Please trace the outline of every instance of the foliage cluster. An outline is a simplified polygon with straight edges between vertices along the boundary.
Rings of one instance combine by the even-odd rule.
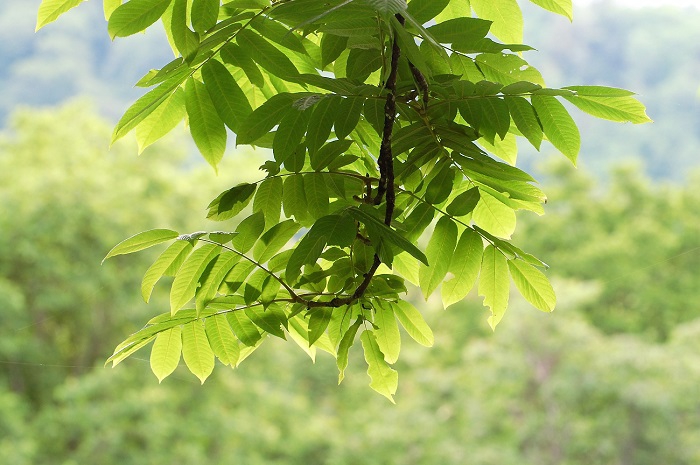
[[[545,196],[530,175],[515,167],[518,135],[538,149],[545,138],[574,163],[580,147],[580,133],[560,98],[599,118],[637,123],[649,121],[642,106],[629,91],[601,86],[572,86],[559,89],[546,88],[542,76],[519,55],[532,48],[522,44],[523,17],[516,0],[332,0],[322,3],[312,0],[234,0],[223,4],[218,0],[104,0],[111,38],[130,36],[161,20],[177,58],[143,77],[137,85],[152,88],[126,111],[114,130],[113,141],[134,130],[142,150],[186,119],[200,153],[216,170],[226,148],[228,129],[236,133],[236,144],[270,148],[274,157],[262,167],[269,174],[259,182],[234,185],[210,202],[208,218],[220,221],[247,214],[235,230],[184,234],[168,229],[149,230],[125,240],[109,252],[108,257],[134,252],[165,242],[172,242],[146,272],[141,287],[146,302],[161,276],[175,276],[170,293],[170,312],[159,315],[117,347],[110,361],[117,364],[152,341],[151,367],[160,380],[174,371],[182,357],[192,372],[204,381],[214,369],[215,357],[226,365],[238,365],[270,335],[285,339],[288,335],[313,357],[318,348],[335,356],[342,382],[350,348],[359,334],[373,388],[392,401],[399,378],[392,366],[398,359],[401,346],[400,325],[420,344],[431,345],[434,337],[419,311],[401,296],[409,283],[419,287],[426,299],[440,286],[444,306],[463,300],[475,283],[491,313],[489,323],[494,329],[507,310],[511,280],[528,301],[545,312],[555,307],[554,291],[541,270],[546,264],[510,243],[518,209],[542,213]],[[44,26],[81,1],[43,1],[36,26]],[[533,1],[544,8],[571,18],[571,1]]]
[[[437,339],[433,350],[407,344],[402,348],[400,401],[395,407],[363,391],[362,363],[350,363],[342,387],[336,387],[332,357],[318,357],[316,367],[301,352],[284,350],[283,341],[273,338],[235,371],[217,370],[203,389],[183,365],[159,386],[150,373],[148,358],[130,357],[127,369],[103,369],[106,347],[137,326],[149,310],[132,291],[139,282],[129,270],[134,266],[146,268],[155,256],[115,257],[99,269],[102,252],[131,229],[161,224],[174,228],[198,229],[197,218],[180,212],[196,208],[219,188],[206,185],[212,192],[191,192],[190,185],[209,181],[209,173],[186,178],[169,159],[184,144],[177,140],[155,145],[138,161],[119,143],[107,155],[103,149],[109,139],[108,127],[82,105],[55,112],[22,110],[0,143],[0,196],[7,207],[0,210],[0,403],[0,455],[18,465],[93,463],[116,465],[135,460],[158,465],[186,461],[192,465],[242,463],[258,465],[271,463],[461,464],[465,461],[511,465],[542,465],[612,463],[693,465],[700,459],[697,385],[700,381],[698,308],[681,304],[697,297],[697,231],[686,213],[699,204],[694,183],[686,187],[657,187],[629,170],[615,175],[610,191],[594,190],[591,180],[566,168],[554,172],[563,186],[551,189],[551,211],[543,218],[526,219],[514,237],[547,254],[553,265],[552,283],[562,297],[557,318],[529,310],[526,303],[514,296],[509,316],[493,335],[483,318],[485,313],[475,293],[443,313],[433,299],[421,308]],[[625,334],[609,335],[596,330],[587,320],[610,332],[619,318],[646,314],[645,300],[661,302],[654,315],[675,325],[663,344],[648,340],[641,324],[630,324]],[[621,305],[610,296],[631,293],[627,280],[644,296]],[[236,176],[253,176],[257,164],[237,162]],[[646,249],[625,247],[621,238],[655,245]],[[580,230],[576,255],[571,249],[572,223]],[[616,247],[595,253],[608,233]],[[154,299],[167,299],[167,289],[154,289]],[[630,205],[648,208],[636,216]],[[593,318],[581,318],[593,308]]]

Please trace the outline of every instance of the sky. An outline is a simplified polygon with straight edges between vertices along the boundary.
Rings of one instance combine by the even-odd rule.
[[[581,5],[602,2],[619,4],[628,7],[636,8],[653,6],[651,7],[668,6],[691,7],[700,9],[700,0],[573,0],[574,5]]]

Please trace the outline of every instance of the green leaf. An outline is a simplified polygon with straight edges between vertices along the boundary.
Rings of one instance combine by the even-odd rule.
[[[237,144],[251,144],[272,130],[292,108],[292,104],[294,100],[294,96],[287,93],[281,93],[273,96],[266,101],[244,120],[241,125],[237,134]]]
[[[492,245],[488,245],[484,250],[478,289],[479,295],[484,296],[484,305],[489,307],[491,312],[488,322],[492,329],[495,329],[497,325],[501,320],[508,306],[509,294],[509,277],[507,261],[506,257]]]
[[[248,100],[243,92],[225,66],[221,63],[215,60],[209,60],[202,68],[202,75],[205,86],[216,109],[221,119],[232,131],[237,132],[242,123],[251,115],[252,109]]]
[[[308,210],[306,200],[306,196],[304,188],[304,181],[302,175],[294,175],[286,178],[283,185],[283,204],[284,212],[287,217],[294,217],[296,221],[303,224],[308,215]]]
[[[177,367],[179,363],[182,347],[182,337],[181,339],[182,330],[180,326],[176,326],[159,333],[156,337],[150,356],[150,366],[152,371],[156,376],[160,382],[172,373]]]
[[[217,293],[223,282],[235,264],[240,261],[241,256],[231,251],[225,250],[216,259],[213,265],[207,274],[206,279],[201,286],[196,292],[196,308],[197,316],[199,316],[209,302],[215,298]]]
[[[553,311],[556,304],[556,297],[553,288],[544,274],[539,270],[533,266],[521,260],[508,260],[508,265],[511,276],[516,286],[525,299],[538,309],[547,312]]]
[[[408,4],[407,10],[415,19],[417,21],[423,24],[434,18],[444,10],[449,4],[451,0],[411,0]]]
[[[505,99],[511,116],[517,128],[528,140],[535,148],[539,150],[543,137],[543,130],[532,106],[525,98],[517,96],[506,96]]]
[[[216,221],[221,221],[232,218],[245,208],[252,198],[256,190],[257,186],[254,184],[242,183],[222,193],[214,200],[209,204],[207,218]]]
[[[321,48],[321,57],[322,59],[321,64],[322,68],[326,68],[326,66],[335,61],[347,47],[348,37],[343,37],[328,33],[324,33],[321,38],[320,46]]]
[[[326,330],[331,319],[332,313],[332,308],[319,308],[311,310],[309,320],[308,341],[310,346],[314,344],[323,334]]]
[[[272,177],[264,180],[258,187],[253,203],[253,212],[263,212],[265,221],[268,226],[279,222],[283,196],[283,180],[278,177]]]
[[[631,96],[617,96],[613,97],[605,96],[595,96],[585,95],[581,93],[574,96],[565,96],[564,98],[581,110],[596,117],[617,122],[630,122],[636,124],[651,122],[653,121],[647,116],[645,108],[643,104]]]
[[[364,352],[365,359],[368,365],[368,374],[371,380],[370,387],[387,398],[393,403],[395,403],[393,396],[396,392],[398,385],[398,373],[389,366],[385,360],[384,356],[379,347],[372,331],[364,331],[360,336]]]
[[[463,232],[455,249],[447,271],[454,276],[442,284],[441,293],[443,305],[446,308],[453,304],[462,300],[467,295],[474,285],[478,276],[482,261],[483,251],[484,247],[482,239],[473,229],[468,228]]]
[[[46,25],[54,21],[64,13],[81,4],[84,0],[42,0],[41,6],[39,6],[35,31],[37,31]]]
[[[265,228],[265,218],[262,212],[258,211],[241,221],[236,230],[239,234],[231,240],[235,249],[242,253],[246,253],[251,249],[262,234]]]
[[[461,17],[441,22],[426,29],[428,30],[439,43],[473,42],[482,39],[488,34],[492,21],[477,18]]]
[[[348,354],[349,356],[349,349],[353,344],[358,330],[362,322],[362,318],[358,318],[352,326],[350,326],[341,339],[338,350],[337,361],[339,372],[338,384],[340,384],[344,378],[344,373],[349,361]]]
[[[215,26],[218,19],[220,0],[192,0],[191,13],[191,22],[195,32],[204,33]]]
[[[571,22],[573,19],[573,11],[572,0],[529,0],[533,3],[547,10],[561,15],[567,17]]]
[[[449,265],[457,243],[458,229],[456,223],[451,219],[447,217],[441,217],[437,224],[426,249],[426,255],[430,265],[421,265],[419,272],[419,279],[420,287],[424,297],[427,299],[442,281],[448,272]]]
[[[287,220],[275,225],[262,235],[253,248],[253,258],[260,263],[265,263],[271,258],[284,246],[292,239],[299,229],[300,225],[292,220]]]
[[[345,210],[357,220],[361,222],[374,231],[380,237],[416,258],[426,265],[428,265],[428,260],[424,254],[412,243],[400,234],[387,226],[375,217],[367,213],[356,207],[351,207]]]
[[[175,231],[167,229],[153,229],[142,232],[128,238],[121,242],[111,249],[102,261],[103,262],[109,258],[117,255],[133,253],[176,238],[180,235]]]
[[[333,97],[329,96],[322,99],[316,103],[309,121],[306,139],[309,154],[313,155],[327,140],[336,117],[338,108],[340,101],[338,97]]]
[[[247,29],[242,29],[236,35],[236,40],[239,46],[249,51],[252,59],[268,72],[278,77],[285,79],[297,77],[299,72],[290,59],[282,52],[258,34]]]
[[[149,115],[156,110],[163,101],[180,87],[187,75],[182,72],[178,72],[158,86],[141,97],[127,109],[115,127],[112,136],[112,144],[132,130]]]
[[[295,282],[299,275],[302,266],[316,263],[326,245],[349,246],[355,238],[356,234],[356,228],[353,220],[349,216],[343,215],[329,215],[318,219],[307,233],[298,243],[288,261],[285,273],[286,280],[291,283]]]
[[[210,317],[205,320],[205,328],[206,334],[214,354],[222,363],[233,367],[237,364],[240,352],[237,340],[225,315],[218,314]]]
[[[480,194],[480,200],[473,212],[473,221],[481,227],[497,237],[506,238],[510,238],[515,229],[516,223],[516,216],[514,210],[493,196],[482,190]]]
[[[539,71],[517,55],[513,54],[500,54],[487,53],[476,56],[476,62],[479,68],[486,78],[488,80],[506,85],[525,81],[543,86],[545,81]]]
[[[162,276],[166,274],[169,269],[178,270],[189,254],[193,250],[194,246],[190,241],[178,240],[169,246],[154,262],[148,269],[144,275],[141,286],[142,295],[145,301],[149,301],[153,289],[155,285]]]
[[[199,321],[194,321],[183,326],[182,337],[182,353],[185,363],[192,373],[196,375],[200,380],[202,385],[213,370],[215,361],[213,352],[207,338],[203,324]]]
[[[521,10],[516,0],[470,0],[471,6],[479,18],[493,21],[490,31],[491,33],[506,43],[514,43],[519,44],[523,42],[523,18]]]
[[[360,97],[346,97],[339,102],[334,125],[334,130],[338,139],[343,139],[349,135],[354,130],[358,123],[364,103],[365,99]]]
[[[122,0],[103,0],[103,5],[104,17],[106,21],[108,21],[112,13],[122,4]]]
[[[327,214],[329,207],[329,195],[325,180],[323,175],[318,173],[311,173],[303,175],[303,183],[308,210],[314,218],[318,218]]]
[[[480,196],[480,190],[476,187],[474,187],[464,192],[463,192],[455,197],[446,208],[446,212],[451,215],[456,217],[465,216],[472,212],[479,202]]]
[[[456,175],[456,172],[451,167],[451,163],[448,162],[443,164],[443,165],[435,176],[428,184],[424,197],[427,202],[431,204],[439,204],[443,202],[448,198],[452,191]]]
[[[142,31],[157,21],[164,13],[173,0],[131,0],[126,3],[121,5],[111,14],[108,24],[108,31],[111,38],[120,37],[125,37]]]
[[[282,339],[286,339],[284,332],[282,329],[282,323],[276,314],[271,311],[262,309],[261,307],[248,307],[245,311],[246,316],[257,326],[266,332],[278,337]],[[264,271],[260,270],[264,273]]]
[[[174,0],[171,17],[169,22],[172,39],[172,43],[175,47],[185,59],[190,59],[196,52],[200,44],[199,35],[188,27],[188,0]],[[167,21],[167,14],[162,18]]]
[[[176,275],[171,288],[170,299],[171,315],[173,315],[194,297],[200,277],[207,267],[210,261],[220,253],[220,246],[212,244],[205,244],[190,254]]]
[[[373,322],[376,327],[374,334],[378,345],[387,363],[392,364],[398,360],[400,352],[401,344],[400,334],[396,317],[393,309],[396,304],[384,301],[378,301],[374,311],[374,320]]]
[[[310,117],[310,112],[295,110],[291,110],[281,120],[275,134],[272,147],[275,160],[279,163],[285,162],[298,148],[307,129]]]
[[[247,346],[251,347],[256,345],[261,338],[261,335],[256,326],[244,312],[240,310],[236,310],[226,314],[226,317],[234,333],[241,342]]]
[[[135,127],[135,132],[140,154],[147,147],[164,136],[177,126],[183,119],[186,113],[185,108],[185,98],[184,91],[178,88],[176,91],[164,100],[145,118]]]
[[[326,168],[338,157],[349,149],[353,142],[350,140],[336,140],[328,143],[323,146],[314,154],[310,155],[310,163],[313,170],[320,171]]]
[[[555,97],[542,95],[533,95],[530,99],[542,125],[544,133],[552,144],[575,165],[580,148],[580,134],[578,128],[566,109]]]
[[[372,8],[376,10],[380,13],[385,16],[399,14],[405,12],[407,8],[407,0],[365,0],[363,1]]]
[[[226,147],[227,133],[223,122],[218,114],[211,97],[204,84],[190,77],[185,88],[185,101],[192,137],[206,161],[216,170],[218,164],[223,157]]]
[[[393,307],[394,312],[399,321],[410,337],[420,344],[426,347],[432,347],[434,340],[433,332],[425,321],[421,313],[408,301],[400,300]]]

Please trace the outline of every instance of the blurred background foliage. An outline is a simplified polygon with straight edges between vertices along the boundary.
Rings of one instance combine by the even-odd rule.
[[[360,353],[355,353],[344,384],[338,388],[335,363],[322,353],[314,364],[292,344],[268,343],[235,371],[217,370],[203,387],[183,369],[160,385],[150,371],[146,351],[113,370],[102,366],[115,344],[168,298],[156,293],[150,308],[140,300],[139,279],[152,257],[146,253],[99,263],[114,243],[145,228],[166,227],[184,231],[215,228],[201,220],[208,200],[232,183],[255,177],[262,156],[252,153],[230,154],[218,177],[194,160],[188,140],[177,134],[137,155],[133,139],[107,149],[113,120],[137,94],[130,86],[151,63],[165,63],[170,51],[157,33],[108,44],[98,2],[90,2],[34,36],[33,27],[37,1],[5,0],[0,6],[0,209],[0,458],[0,462],[16,464],[317,464],[477,464],[481,465],[700,464],[700,303],[700,204],[698,160],[700,141],[697,89],[700,82],[700,11],[668,8],[625,10],[598,3],[578,10],[574,24],[527,10],[526,42],[542,50],[527,56],[555,85],[586,83],[626,87],[639,92],[656,124],[642,128],[579,119],[585,139],[580,171],[549,160],[549,154],[522,154],[521,161],[537,168],[550,200],[545,217],[521,216],[517,242],[549,263],[560,306],[553,315],[542,314],[518,301],[495,334],[486,327],[486,312],[475,295],[443,312],[427,303],[421,307],[435,331],[436,347],[428,349],[405,343],[397,407],[367,389]],[[21,104],[48,108],[16,108]]]

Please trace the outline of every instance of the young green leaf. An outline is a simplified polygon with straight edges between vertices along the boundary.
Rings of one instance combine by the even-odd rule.
[[[426,347],[431,347],[434,343],[434,336],[432,331],[424,319],[421,313],[408,301],[402,300],[393,305],[394,312],[399,321],[410,337],[420,344]]]
[[[517,128],[535,148],[539,150],[543,137],[543,131],[541,125],[531,104],[525,98],[518,96],[506,96],[505,99],[511,116]]]
[[[458,229],[456,224],[450,217],[441,217],[437,224],[426,249],[426,255],[430,265],[421,265],[419,272],[419,279],[421,290],[426,300],[443,280],[447,273],[457,243]]]
[[[192,0],[191,13],[191,22],[195,31],[201,34],[204,33],[215,26],[217,21],[219,12],[220,0]]]
[[[271,74],[280,78],[293,78],[299,75],[299,72],[290,59],[277,48],[258,34],[247,29],[241,29],[236,35],[236,41],[240,47],[248,50],[251,54],[252,59],[256,62],[264,69]]]
[[[181,336],[182,330],[180,326],[176,326],[159,333],[156,337],[150,356],[150,365],[151,369],[160,382],[172,373],[177,367],[179,363],[182,347],[182,340]]]
[[[190,254],[176,275],[171,288],[170,299],[171,314],[173,315],[195,296],[195,292],[202,274],[208,266],[210,261],[220,253],[220,246],[212,244],[206,244],[201,247]]]
[[[564,98],[581,110],[596,117],[617,122],[630,122],[636,124],[651,122],[652,121],[647,115],[643,104],[631,96],[613,96],[615,97],[585,95],[582,93],[575,96],[565,96]]]
[[[260,212],[264,215],[265,223],[270,226],[279,222],[283,198],[283,180],[278,177],[271,177],[264,180],[259,186],[253,202],[253,212]]]
[[[544,274],[533,266],[521,260],[508,260],[508,265],[511,276],[516,286],[525,299],[537,308],[543,311],[548,312],[553,311],[556,304],[556,297],[553,288]]]
[[[362,322],[361,318],[358,318],[352,326],[350,326],[343,336],[339,345],[337,359],[337,365],[339,372],[338,384],[340,384],[344,378],[344,373],[349,361],[348,357],[349,353],[349,349],[353,344],[358,330]]]
[[[256,190],[257,186],[254,184],[242,183],[222,193],[208,205],[208,211],[207,218],[216,221],[221,221],[232,218],[245,208],[252,198]]]
[[[227,133],[223,122],[218,114],[211,97],[204,84],[190,77],[185,88],[185,98],[186,108],[189,119],[190,130],[192,137],[204,158],[216,171],[218,164],[223,157],[226,147]]]
[[[567,17],[571,22],[573,19],[573,11],[572,0],[529,0],[533,3],[547,10],[561,15]]]
[[[213,352],[206,335],[204,327],[201,321],[194,321],[183,326],[182,335],[182,353],[185,363],[192,373],[196,375],[200,380],[202,385],[213,370],[215,361]]]
[[[484,249],[478,290],[479,295],[484,297],[484,305],[490,307],[491,315],[488,319],[488,323],[494,330],[504,315],[508,305],[509,295],[509,277],[507,261],[506,257],[492,245],[489,245]]]
[[[186,113],[185,108],[185,95],[183,90],[179,88],[168,97],[167,97],[145,118],[136,126],[135,132],[140,154],[144,149],[164,136],[177,126],[184,118]]]
[[[362,333],[360,338],[363,347],[365,359],[368,365],[368,374],[371,380],[370,387],[394,403],[393,395],[395,394],[398,386],[398,373],[388,365],[376,341],[373,331],[365,331]]]
[[[392,364],[398,361],[401,345],[400,334],[396,317],[394,313],[394,307],[397,305],[392,302],[382,301],[378,301],[374,313],[374,325],[377,327],[374,331],[376,341],[387,363]]]
[[[238,235],[232,239],[232,244],[236,250],[242,253],[246,253],[251,249],[262,234],[265,229],[265,215],[259,211],[254,213],[242,221],[237,228]]]
[[[476,187],[474,187],[456,196],[446,208],[446,212],[451,215],[457,217],[467,215],[472,212],[478,203],[480,198],[480,190]]]
[[[575,165],[580,148],[581,142],[578,128],[566,109],[555,97],[543,95],[533,95],[530,99],[542,125],[544,133],[552,144]]]
[[[226,317],[233,331],[238,339],[245,345],[250,347],[255,346],[262,337],[257,327],[242,310],[235,310],[226,314]]]
[[[261,263],[265,263],[273,256],[286,244],[292,239],[299,229],[300,225],[292,220],[287,220],[275,225],[262,235],[253,248],[253,258]]]
[[[180,235],[175,231],[167,229],[153,229],[142,232],[128,238],[121,242],[111,249],[102,261],[103,262],[109,258],[117,255],[133,253],[176,238]]]
[[[443,305],[446,308],[451,305],[462,300],[468,293],[474,285],[478,276],[481,265],[484,246],[482,239],[473,229],[466,229],[462,234],[456,247],[448,269],[448,271],[454,276],[442,284],[441,293]]]
[[[242,123],[252,113],[252,109],[248,100],[244,93],[228,70],[225,65],[215,60],[209,60],[202,68],[202,75],[206,89],[209,93],[212,102],[221,119],[233,132],[237,132]]]
[[[481,191],[479,202],[473,212],[473,221],[481,227],[497,237],[506,238],[510,238],[515,229],[516,223],[516,216],[514,210],[487,192]]]
[[[292,104],[295,98],[291,94],[285,93],[281,93],[273,96],[267,100],[244,120],[241,125],[237,134],[237,144],[251,144],[265,135],[276,125],[277,125],[288,112],[292,110]]]
[[[507,43],[514,43],[519,44],[523,42],[523,19],[522,12],[516,0],[470,0],[471,6],[479,18],[494,21],[489,31],[497,37]]]
[[[215,355],[222,363],[233,367],[237,364],[240,352],[239,346],[225,315],[218,314],[210,317],[205,320],[205,330],[212,349]]]
[[[311,347],[322,335],[326,330],[331,319],[332,309],[328,308],[321,308],[317,309],[313,309],[310,314],[309,321],[308,342]]]
[[[196,304],[195,306],[198,317],[209,302],[214,299],[224,280],[235,264],[241,260],[241,256],[231,251],[225,250],[216,259],[215,263],[208,272],[205,280],[196,291]]]
[[[327,141],[332,127],[337,116],[338,106],[340,102],[338,97],[327,96],[316,103],[310,118],[308,128],[306,139],[309,154],[312,155]]]
[[[141,287],[142,295],[145,302],[149,302],[152,291],[155,285],[163,275],[167,274],[168,270],[172,269],[174,274],[180,267],[194,247],[191,241],[179,240],[169,246],[153,263],[146,272],[142,280]]]
[[[449,4],[451,0],[412,0],[408,3],[407,10],[415,19],[417,21],[423,24],[434,18],[444,10]]]

